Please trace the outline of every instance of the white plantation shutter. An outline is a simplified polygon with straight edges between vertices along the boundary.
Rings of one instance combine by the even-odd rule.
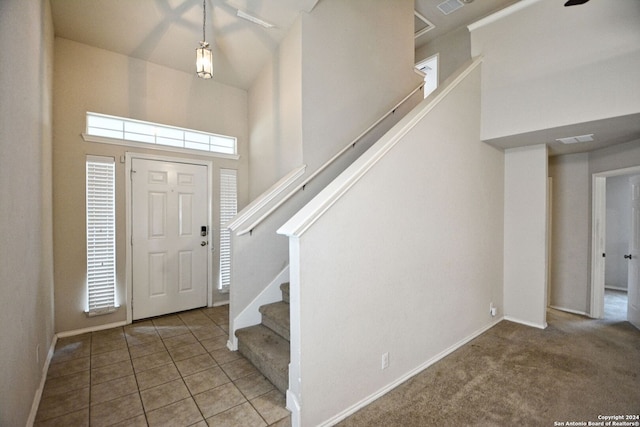
[[[224,226],[237,214],[237,170],[221,169],[220,174],[220,271],[220,276],[219,289],[226,290],[229,288],[231,280],[231,231]]]
[[[93,315],[109,312],[115,310],[115,290],[116,280],[115,257],[115,166],[114,159],[109,157],[87,156],[86,167],[86,202],[87,270],[88,314]]]

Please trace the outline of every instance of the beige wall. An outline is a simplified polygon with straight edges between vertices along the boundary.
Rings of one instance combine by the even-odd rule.
[[[266,65],[249,91],[249,102],[251,137],[251,199],[256,197],[293,169],[307,163],[307,175],[313,172],[390,109],[421,83],[421,78],[414,72],[413,5],[412,1],[352,0],[348,1],[322,0],[309,14],[303,13],[300,19],[292,28],[270,62]]]
[[[249,90],[250,162],[250,198],[253,200],[293,169],[303,164],[301,104],[302,100],[301,73],[301,32],[300,19],[292,27],[268,63],[262,70]]]
[[[637,0],[617,0],[612,8],[609,2],[593,1],[577,7],[563,7],[562,2],[540,0],[527,2],[517,2],[507,10],[521,9],[512,14],[472,30],[471,35],[472,56],[483,55],[483,118],[482,139],[484,140],[631,114],[640,113],[640,86],[637,80],[637,71],[640,66],[640,4]]]
[[[348,0],[323,0],[317,4],[312,13],[302,15],[302,125],[304,161],[312,172],[316,169],[384,114],[420,84],[422,80],[414,71],[413,0]]]
[[[594,151],[587,154],[577,154],[551,157],[549,167],[549,175],[553,178],[552,245],[550,297],[550,304],[559,308],[588,313],[591,312],[590,302],[591,290],[591,263],[592,175],[596,173],[640,166],[640,139]]]
[[[34,397],[42,376],[42,370],[53,336],[53,274],[51,204],[51,101],[53,50],[53,30],[49,2],[36,0],[2,0],[0,6],[0,263],[0,426],[26,426]]]
[[[290,367],[291,395],[301,404],[300,425],[330,425],[350,411],[433,362],[435,358],[497,321],[489,315],[489,304],[493,302],[502,316],[504,153],[479,141],[480,125],[480,71],[479,66],[440,103],[419,119],[429,107],[428,98],[397,125],[407,133],[390,131],[283,227],[282,232],[291,236],[291,260],[292,346],[299,346],[299,351],[293,353]],[[389,368],[381,370],[381,354],[389,352]],[[466,117],[462,125],[457,121],[458,116]]]
[[[120,161],[126,151],[144,151],[113,145],[85,142],[81,136],[85,126],[85,113],[89,111],[127,117],[234,136],[238,137],[240,161],[148,150],[150,154],[177,157],[191,157],[212,160],[214,165],[212,188],[216,204],[219,186],[218,175],[221,167],[239,170],[239,208],[246,204],[248,196],[248,129],[246,92],[211,81],[206,81],[189,74],[57,37],[55,44],[53,165],[54,213],[55,297],[56,332],[70,331],[126,320],[125,291],[125,257],[126,253],[125,230],[125,165]],[[86,302],[85,279],[86,271],[85,216],[85,160],[87,154],[109,156],[116,158],[117,292],[122,307],[117,313],[89,318],[84,313]],[[218,259],[214,256],[213,275],[213,288],[217,287]],[[218,213],[214,205],[212,228],[218,229]],[[214,303],[228,298],[214,292]]]
[[[545,144],[505,150],[504,157],[505,166],[504,185],[504,314],[507,319],[540,328],[546,328],[547,282],[548,259],[547,254],[547,207],[548,203],[547,186],[548,169],[547,148]]]
[[[552,157],[549,161],[549,174],[552,178],[552,224],[551,267],[549,304],[553,307],[583,313],[588,312],[589,298],[587,285],[590,254],[589,247],[589,235],[592,227],[589,222],[590,200],[589,153],[576,154]]]

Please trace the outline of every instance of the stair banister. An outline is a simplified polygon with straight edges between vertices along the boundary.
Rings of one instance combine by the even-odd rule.
[[[307,165],[301,165],[291,171],[239,212],[234,218],[225,225],[225,228],[227,228],[234,232],[240,228],[254,216],[263,209],[271,202],[278,197],[301,176],[303,175],[306,169]]]
[[[403,104],[413,96],[413,95],[424,87],[424,81],[399,102],[392,108],[361,133],[320,167],[313,173],[270,208],[248,226],[239,230],[236,235],[240,236],[249,233],[263,221],[300,190],[302,189],[318,175],[350,149],[354,147],[360,140],[385,119],[392,114]]]

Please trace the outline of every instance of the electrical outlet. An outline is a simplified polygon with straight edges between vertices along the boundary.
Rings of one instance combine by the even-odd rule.
[[[491,301],[490,306],[490,315],[493,317],[495,317],[497,313],[497,309],[493,304]]]
[[[382,354],[381,361],[381,369],[385,369],[388,368],[389,364],[389,354],[390,353],[386,352]]]

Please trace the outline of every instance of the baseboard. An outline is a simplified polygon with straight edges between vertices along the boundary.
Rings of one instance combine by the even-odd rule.
[[[504,316],[504,318],[502,319],[509,321],[523,325],[540,329],[546,329],[548,325],[547,325],[546,321],[542,324],[526,321],[508,316]]]
[[[227,305],[229,305],[230,300],[227,300],[223,301],[215,302],[213,305],[213,307],[217,307]]]
[[[373,402],[424,370],[437,362],[501,322],[505,318],[500,318],[495,321],[479,329],[438,354],[381,389],[326,421],[318,425],[325,427],[332,426],[344,420],[349,416]],[[297,415],[298,424],[293,423],[294,419],[294,411],[289,406],[289,396],[287,396],[287,407],[292,413],[292,427],[300,427],[300,411],[298,406]],[[295,397],[291,395],[291,401],[296,402]]]
[[[573,314],[589,317],[591,316],[588,313],[576,310],[566,308],[557,306],[550,305],[549,307],[553,309]]]
[[[298,401],[295,395],[288,389],[286,393],[286,407],[291,413],[291,427],[300,427],[301,423],[300,416],[300,406]]]
[[[46,381],[49,366],[53,356],[58,337],[54,334],[53,338],[46,357],[44,365],[43,365],[41,378],[39,386],[35,393],[28,419],[26,425],[28,427],[30,427],[34,425],[37,413],[44,388]]]
[[[118,321],[120,322],[115,322],[103,325],[100,325],[92,327],[75,330],[57,333],[57,338],[62,338],[79,335],[86,333],[99,331],[112,328],[124,326],[128,324],[127,321]]]

